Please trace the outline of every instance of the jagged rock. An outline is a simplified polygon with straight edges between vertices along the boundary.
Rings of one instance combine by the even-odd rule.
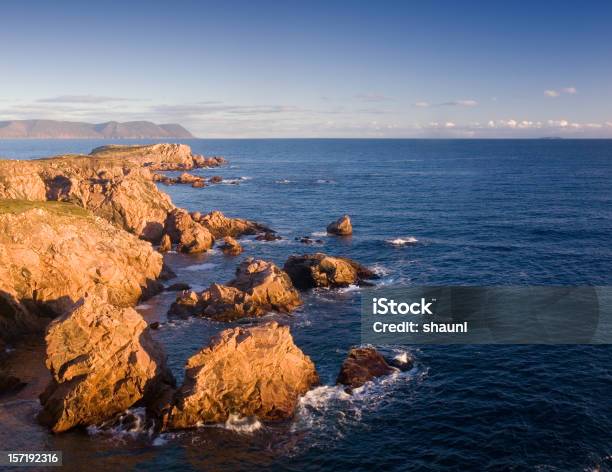
[[[259,241],[264,241],[268,242],[272,241],[281,240],[282,238],[274,233],[275,232],[267,231],[266,232],[262,234],[257,236],[255,239]]]
[[[230,236],[235,238],[244,235],[252,235],[261,232],[272,232],[270,229],[258,223],[243,219],[226,217],[221,211],[212,211],[196,220],[205,227],[212,233],[214,237],[219,239],[226,236]]]
[[[198,181],[194,181],[191,186],[194,188],[203,188],[207,186],[203,180],[196,180]]]
[[[159,391],[173,384],[174,380],[167,368],[163,349],[149,336],[144,319],[132,308],[118,308],[95,296],[86,296],[74,310],[51,323],[46,337],[47,347],[47,357],[46,364],[52,375],[52,380],[40,398],[43,408],[38,417],[39,421],[55,432],[65,431],[76,426],[98,424],[136,404],[146,404],[153,401]]]
[[[316,243],[317,244],[323,244],[324,242],[323,240],[319,239],[314,240],[308,236],[304,236],[302,237],[295,237],[294,240],[295,240],[308,245]]]
[[[100,218],[95,217],[77,206],[64,203],[50,202],[4,201],[0,203],[0,337],[10,337],[44,328],[48,318],[61,314],[67,310],[87,292],[98,293],[108,298],[111,303],[122,306],[133,305],[140,299],[153,294],[162,289],[156,280],[162,273],[162,256],[148,243]]]
[[[319,287],[342,287],[354,284],[369,284],[364,280],[378,278],[374,272],[358,263],[348,258],[328,256],[323,253],[314,253],[316,254],[298,255],[290,256],[284,264],[284,269],[291,278],[292,282],[297,288],[304,289]]]
[[[352,235],[352,227],[350,218],[348,215],[344,215],[336,221],[331,223],[327,227],[327,233],[342,236]]]
[[[148,167],[152,170],[189,170],[194,168],[211,167],[217,167],[225,163],[224,159],[220,157],[205,157],[197,154],[193,154],[190,146],[183,144],[175,144],[161,143],[163,144],[143,145],[109,145],[100,147],[95,149],[91,152],[91,156],[118,159],[142,166]]]
[[[213,236],[207,229],[197,222],[193,220],[187,211],[180,209],[174,209],[169,214],[165,226],[165,231],[170,237],[173,243],[178,244],[178,250],[182,252],[191,253],[205,252],[212,247],[214,240]]]
[[[163,420],[165,429],[179,429],[196,427],[201,424],[225,422],[231,415],[237,414],[244,417],[256,417],[267,422],[292,417],[299,397],[319,382],[314,363],[294,343],[288,327],[272,322],[261,326],[247,328],[239,327],[223,331],[206,347],[189,359],[186,366],[185,381],[175,395],[173,404],[166,409]]]
[[[170,236],[166,233],[164,233],[160,242],[160,244],[158,250],[160,253],[164,253],[170,251],[172,248],[172,242]]]
[[[148,170],[123,162],[112,159],[99,159],[86,156],[64,156],[48,159],[21,161],[0,160],[0,199],[16,199],[36,201],[63,201],[78,205],[122,228],[152,242],[158,242],[162,234],[163,225],[168,213],[173,207],[169,197],[157,189]]]
[[[220,176],[213,176],[209,178],[209,183],[213,184],[217,184],[222,182],[223,180],[224,179]]]
[[[177,182],[183,184],[190,184],[199,180],[201,180],[201,178],[193,175],[186,172],[182,172],[177,179]]]
[[[352,348],[349,352],[348,356],[343,363],[339,374],[335,383],[347,386],[351,388],[357,388],[376,377],[388,375],[397,371],[389,365],[382,355],[377,352],[374,348]]]
[[[231,236],[227,236],[223,239],[224,243],[221,247],[222,252],[227,255],[239,255],[243,250],[242,246],[233,238]]]
[[[293,286],[289,277],[273,263],[249,258],[239,265],[236,271],[236,277],[226,285],[213,284],[199,295],[194,292],[185,293],[179,296],[171,308],[171,314],[194,314],[210,317],[217,320],[229,321],[245,317],[259,317],[270,311],[290,312],[302,304],[299,294]]]

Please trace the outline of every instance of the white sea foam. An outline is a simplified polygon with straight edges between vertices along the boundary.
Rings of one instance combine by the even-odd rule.
[[[135,307],[138,310],[144,310],[152,308],[152,305],[143,303],[144,304],[140,304]]]
[[[310,234],[314,237],[318,237],[318,238],[322,237],[326,237],[327,235],[327,233],[322,231],[316,231],[318,232],[313,232]]]
[[[262,428],[262,424],[257,418],[253,417],[242,417],[235,414],[231,414],[226,422],[221,426],[228,430],[243,434],[251,434],[258,430]]]
[[[281,179],[274,182],[277,184],[289,184],[295,182],[287,179]]]
[[[168,443],[168,439],[166,435],[165,434],[161,434],[155,438],[154,439],[152,442],[152,446],[157,447],[162,446]]]
[[[411,237],[400,237],[386,240],[387,243],[392,245],[395,246],[400,246],[411,245],[417,243],[418,241],[419,240],[414,237],[410,236]]]
[[[390,274],[390,270],[384,266],[378,263],[373,265],[370,268],[377,276],[382,277],[386,276]]]
[[[245,181],[252,180],[252,176],[241,176],[241,177],[230,179],[224,179],[220,182],[221,184],[232,185],[238,184]]]
[[[361,387],[352,390],[350,394],[346,392],[344,386],[321,386],[309,391],[299,400],[294,421],[292,427],[292,432],[301,431],[317,430],[317,436],[324,442],[344,437],[344,432],[360,422],[364,411],[372,411],[384,404],[394,395],[397,388],[405,389],[405,384],[420,380],[427,375],[427,371],[416,367],[408,371],[403,372],[398,369],[392,374],[369,381]],[[396,354],[402,358],[404,353],[407,361],[410,355],[406,352],[397,350]]]
[[[105,435],[117,441],[122,441],[127,438],[136,438],[142,436],[152,438],[155,433],[155,425],[153,421],[147,419],[145,407],[127,409],[126,411],[115,418],[102,423],[98,425],[92,425],[87,427],[87,431],[89,435]]]
[[[340,293],[345,293],[349,292],[358,291],[362,288],[360,286],[353,284],[352,284],[345,287],[338,288],[337,291]]]
[[[318,184],[336,184],[336,181],[329,179],[317,179],[316,182]]]
[[[408,353],[409,352],[403,351],[405,352],[398,353],[395,357],[394,355],[394,360],[403,365],[405,365],[409,363],[410,357]]]
[[[201,264],[197,264],[188,266],[183,269],[183,270],[188,271],[194,271],[209,270],[217,266],[217,264],[213,263],[203,263]]]

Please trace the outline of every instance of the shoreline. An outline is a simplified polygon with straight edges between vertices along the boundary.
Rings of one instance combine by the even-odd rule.
[[[229,258],[243,252],[238,238],[247,234],[264,243],[281,239],[270,227],[238,218],[229,218],[217,211],[204,215],[175,207],[168,196],[159,190],[154,182],[204,187],[222,182],[222,178],[213,176],[208,182],[185,172],[197,168],[212,169],[226,164],[225,159],[194,155],[187,145],[156,144],[125,146],[112,145],[94,149],[89,155],[66,155],[26,161],[0,161],[0,216],[14,236],[5,243],[16,271],[23,253],[14,243],[24,238],[20,225],[43,229],[43,233],[33,233],[33,241],[43,241],[36,254],[42,255],[33,276],[31,268],[22,267],[29,275],[16,285],[16,279],[0,272],[0,293],[21,324],[4,331],[4,345],[20,345],[22,339],[41,340],[42,331],[47,331],[47,366],[53,374],[45,392],[41,392],[40,421],[56,432],[108,422],[127,407],[147,406],[147,416],[160,431],[192,427],[202,422],[219,423],[235,414],[235,402],[244,402],[237,413],[267,421],[293,417],[299,397],[320,383],[314,365],[310,363],[312,374],[307,380],[288,375],[296,368],[295,359],[272,373],[252,362],[247,368],[250,374],[221,370],[230,379],[251,375],[255,379],[267,378],[285,391],[287,406],[284,412],[265,413],[261,405],[266,405],[268,393],[261,391],[262,404],[253,410],[247,399],[233,400],[231,409],[202,418],[202,404],[194,412],[187,409],[188,402],[202,402],[210,395],[228,396],[224,390],[189,399],[193,387],[178,387],[167,368],[162,346],[150,337],[149,330],[159,329],[159,321],[147,325],[134,309],[161,292],[177,290],[176,302],[170,307],[170,315],[212,317],[224,322],[246,317],[254,324],[240,335],[249,339],[284,332],[285,342],[302,355],[286,328],[256,319],[270,312],[290,313],[303,303],[294,283],[304,291],[317,286],[347,287],[375,274],[352,260],[322,255],[288,261],[283,271],[274,264],[249,257],[236,268],[236,277],[223,286],[221,281],[198,294],[183,282],[170,286],[175,275],[162,254],[174,248],[187,256],[205,253],[224,240],[223,250]],[[111,324],[114,319],[131,319],[138,334],[129,344],[133,354],[109,368],[77,360],[110,356],[114,347],[95,340],[82,345],[82,336],[98,340],[102,313]],[[154,355],[156,368],[146,374],[148,379],[165,385],[142,391],[138,377],[143,367],[141,355]],[[119,382],[125,392],[108,403],[94,397],[108,382]],[[229,328],[198,355],[216,347],[222,360],[235,354],[226,347]],[[245,344],[251,358],[276,356],[268,344]],[[328,233],[351,234],[350,220],[347,215],[328,226]],[[59,386],[73,378],[69,371],[84,372],[78,390],[64,390]],[[3,355],[9,374],[18,376],[12,351]],[[368,366],[369,358],[362,359],[365,370],[374,369],[364,378],[371,379],[389,371]],[[179,178],[167,181],[159,171],[184,171]],[[12,386],[17,398],[41,383],[39,375],[26,391]],[[75,338],[70,323],[84,327],[83,322],[92,326]],[[52,248],[53,265],[46,265],[45,247]],[[65,274],[53,283],[50,271],[59,269]],[[74,244],[65,232],[76,233],[82,239]],[[48,226],[53,228],[54,234],[44,247]],[[32,243],[25,239],[18,245],[27,251]],[[32,282],[40,287],[29,295],[27,289]],[[69,280],[80,273],[81,281],[75,284]],[[134,262],[145,263],[132,274]],[[123,334],[111,334],[121,344]],[[145,274],[145,279],[134,278],[137,273]],[[74,245],[66,251],[65,240]],[[232,385],[228,379],[219,385]],[[230,395],[243,395],[240,389]],[[303,279],[312,270],[311,279]],[[125,241],[119,246],[118,235]],[[386,364],[382,357],[375,362]],[[304,245],[312,241],[301,238]]]

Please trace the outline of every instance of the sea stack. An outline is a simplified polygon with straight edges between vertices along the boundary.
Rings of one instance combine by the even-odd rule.
[[[334,222],[330,223],[327,227],[327,233],[339,236],[348,236],[352,234],[352,226],[351,221],[349,215],[346,214]]]

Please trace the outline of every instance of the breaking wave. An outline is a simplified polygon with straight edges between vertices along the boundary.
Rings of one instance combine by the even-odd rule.
[[[188,266],[183,269],[183,270],[188,271],[194,271],[207,270],[212,269],[212,268],[217,266],[217,264],[213,263],[203,263],[201,264],[197,264]]]
[[[385,240],[385,242],[391,245],[396,246],[402,246],[415,244],[419,241],[418,240],[417,238],[410,236],[412,237],[397,238]]]
[[[343,438],[346,432],[360,423],[364,413],[375,410],[389,401],[395,395],[396,389],[401,388],[405,389],[406,384],[422,379],[428,373],[417,367],[405,372],[397,371],[390,375],[367,382],[364,386],[353,390],[351,394],[347,393],[343,386],[337,386],[324,385],[309,391],[299,400],[291,430],[293,433],[308,432],[312,440],[308,447],[318,446],[327,447],[331,442]],[[395,355],[402,360],[407,360],[412,357],[408,352],[397,350]]]

